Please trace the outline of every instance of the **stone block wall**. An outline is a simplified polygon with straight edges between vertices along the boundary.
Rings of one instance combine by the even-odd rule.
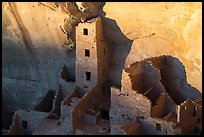
[[[180,134],[178,133],[177,133],[175,128],[175,124],[171,122],[166,122],[168,121],[158,118],[146,118],[141,121],[141,126],[144,134],[151,135],[169,135]]]
[[[12,129],[10,133],[12,134],[17,132],[17,133],[22,135],[25,134],[32,134],[33,132],[36,128],[40,122],[48,116],[48,113],[44,112],[42,112],[32,111],[28,112],[24,110],[19,110],[15,112],[15,114],[16,118],[14,122],[14,126],[10,128]],[[22,121],[26,121],[27,125],[26,129],[23,127],[22,122]]]
[[[104,83],[107,79],[109,67],[109,59],[111,51],[107,41],[104,36],[103,33],[102,18],[99,17],[88,21],[84,23],[80,23],[77,28],[76,31],[76,80],[76,84],[79,88],[80,90],[80,96],[82,96],[87,92],[91,90],[95,85]],[[91,74],[90,80],[86,80],[86,72],[90,72]],[[88,34],[84,34],[84,33],[86,29],[87,33]],[[86,56],[86,51],[88,52],[87,54]]]
[[[156,105],[151,108],[151,117],[155,117],[162,118],[164,117],[164,112],[165,108],[166,98],[167,95],[166,94],[168,93],[164,92],[162,93],[161,94],[156,103]]]
[[[94,21],[88,23],[88,22],[81,24],[83,23],[78,24],[78,25],[76,29],[76,73],[75,71],[76,77],[76,84],[79,88],[81,93],[81,95],[83,95],[88,91],[94,87],[97,83],[97,70],[98,58],[97,54],[96,35],[96,22]],[[91,72],[91,76],[90,81],[87,81],[86,78],[86,72]],[[85,49],[88,50],[89,50],[90,57],[85,56]],[[84,29],[87,29],[88,31],[88,35],[84,35],[83,33]]]
[[[100,116],[100,111],[99,111],[95,114],[90,114],[84,113],[83,116],[83,123],[89,124],[92,125],[96,125],[97,123],[100,119],[101,115]]]
[[[128,96],[126,93],[118,91],[120,90],[113,87],[111,87],[111,101],[112,99],[110,111],[109,117],[110,115],[110,120],[111,126],[114,125],[121,124],[124,120],[129,118],[137,120],[137,116],[150,117],[151,105],[151,103],[147,98],[140,94],[138,94],[133,91],[129,91],[128,94]]]
[[[79,126],[82,121],[83,115],[86,111],[87,108],[91,107],[96,111],[100,109],[100,106],[101,100],[103,97],[103,96],[100,86],[97,86],[95,87],[84,95],[79,102],[75,105],[71,111],[72,112],[73,120],[73,128],[75,129]]]
[[[170,94],[166,93],[166,97],[165,106],[164,114],[165,116],[168,115],[169,112],[172,112],[173,114],[173,115],[177,116],[176,109],[177,104],[176,106],[176,104],[169,95]]]
[[[198,119],[198,115],[196,115],[196,113],[198,110],[198,109],[196,110],[194,106],[196,106],[196,104],[195,104],[189,100],[187,100],[185,101],[178,106],[177,113],[178,117],[177,119],[180,124],[181,128],[182,135],[183,134],[194,134],[195,132],[196,127],[197,125]]]

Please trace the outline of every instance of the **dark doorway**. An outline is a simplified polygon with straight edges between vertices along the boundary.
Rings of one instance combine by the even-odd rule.
[[[28,125],[28,122],[23,120],[22,123],[22,125],[23,129],[27,129]]]
[[[106,120],[110,121],[109,112],[110,111],[105,110],[101,110],[101,117],[102,119],[106,119]]]

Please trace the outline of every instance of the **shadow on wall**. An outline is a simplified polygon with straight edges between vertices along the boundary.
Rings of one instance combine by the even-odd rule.
[[[123,33],[120,29],[115,20],[109,18],[105,18],[104,17],[103,22],[104,35],[109,42],[110,42],[110,46],[112,47],[112,51],[110,63],[108,78],[111,84],[119,88],[121,87],[122,70],[126,67],[125,65],[126,59],[130,51],[132,46],[133,40],[128,39]]]
[[[164,86],[166,90],[176,104],[180,104],[187,99],[195,100],[201,97],[200,91],[196,89],[197,88],[191,86],[187,81],[185,67],[179,59],[168,55],[163,55],[165,56],[155,57],[146,60],[150,60],[152,62],[153,66],[159,69],[160,69],[161,77],[161,82]]]

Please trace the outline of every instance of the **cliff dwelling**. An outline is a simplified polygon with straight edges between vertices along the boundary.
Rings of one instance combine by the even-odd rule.
[[[202,38],[201,21],[202,3],[156,2],[129,3],[125,2],[45,2],[2,2],[2,126],[2,135],[9,135],[202,135],[202,129],[202,53],[201,48]]]

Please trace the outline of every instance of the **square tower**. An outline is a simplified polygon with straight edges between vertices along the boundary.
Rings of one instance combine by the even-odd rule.
[[[109,63],[108,59],[110,54],[108,45],[103,34],[102,22],[102,18],[98,17],[88,21],[84,23],[79,23],[77,27],[76,28],[76,65],[76,73],[75,71],[76,77],[76,84],[79,88],[79,92],[82,96],[87,92],[89,91],[98,84],[99,85],[103,85],[107,78],[107,75]]]

